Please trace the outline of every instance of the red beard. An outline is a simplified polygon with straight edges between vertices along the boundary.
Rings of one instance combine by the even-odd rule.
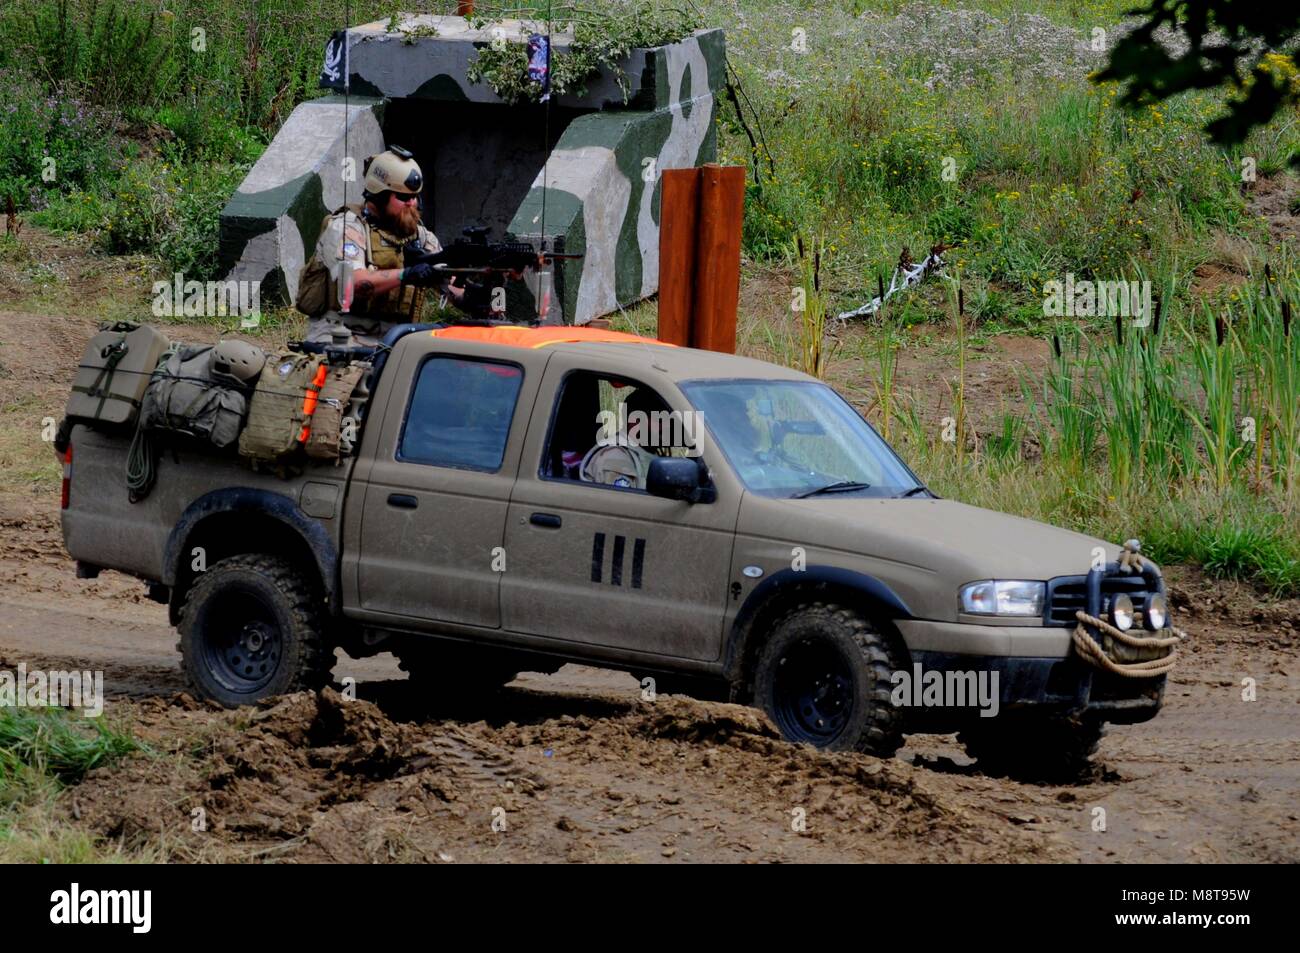
[[[421,221],[420,211],[417,204],[411,204],[404,207],[395,220],[390,220],[387,224],[390,231],[402,238],[407,238],[415,236]]]

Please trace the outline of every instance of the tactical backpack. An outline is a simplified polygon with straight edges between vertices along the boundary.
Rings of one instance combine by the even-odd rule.
[[[65,409],[65,417],[70,421],[97,424],[125,425],[135,421],[152,374],[168,346],[167,338],[153,327],[130,322],[104,323],[87,345],[79,364]]]
[[[310,425],[310,431],[305,447],[307,454],[314,459],[335,460],[352,452],[355,433],[345,428],[345,412],[352,394],[371,367],[369,363],[353,362],[348,364],[332,366],[328,369]],[[355,432],[355,422],[351,429]]]
[[[155,373],[144,396],[140,422],[141,429],[185,434],[209,442],[220,449],[229,446],[238,437],[247,409],[247,399],[242,390],[213,379],[211,375],[212,345],[175,346]]]
[[[255,461],[279,462],[307,443],[321,390],[325,383],[329,369],[323,356],[290,352],[268,357],[250,401],[247,424],[239,440],[239,451],[241,455]]]

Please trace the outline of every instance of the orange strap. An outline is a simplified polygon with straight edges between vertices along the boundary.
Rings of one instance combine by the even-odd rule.
[[[317,405],[319,393],[325,383],[328,372],[328,365],[322,362],[312,382],[305,391],[302,413],[305,419],[298,438],[299,442],[305,444],[309,438],[311,419]]]

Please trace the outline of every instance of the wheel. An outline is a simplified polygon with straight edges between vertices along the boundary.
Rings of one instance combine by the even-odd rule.
[[[399,668],[407,672],[410,680],[419,692],[434,701],[452,700],[461,701],[498,690],[516,678],[520,670],[509,656],[466,650],[419,640],[393,649],[399,660]]]
[[[224,558],[199,576],[187,594],[180,612],[182,666],[188,682],[198,695],[229,707],[252,703],[269,696],[306,689],[314,690],[327,683],[334,660],[321,635],[321,595],[305,574],[281,557],[252,554]]]
[[[775,626],[760,653],[755,672],[755,701],[771,718],[786,739],[830,750],[852,750],[890,758],[902,743],[902,711],[891,702],[891,674],[907,666],[889,639],[862,615],[844,606],[818,603],[801,607],[784,616]]]
[[[1089,773],[1091,757],[1097,750],[1105,731],[1103,723],[1097,719],[1028,712],[1012,712],[995,718],[977,721],[959,733],[957,738],[984,773],[1027,781],[1066,782],[1076,780]]]

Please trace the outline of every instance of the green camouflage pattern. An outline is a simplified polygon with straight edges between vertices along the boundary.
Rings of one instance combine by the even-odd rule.
[[[261,301],[274,305],[292,302],[301,268],[315,246],[324,216],[346,203],[361,201],[362,160],[393,142],[413,147],[427,177],[425,219],[445,246],[467,225],[488,224],[497,239],[544,240],[548,248],[584,256],[558,264],[553,275],[531,275],[507,288],[509,315],[520,320],[538,313],[539,286],[552,285],[545,322],[583,324],[657,292],[661,170],[696,166],[716,160],[717,94],[725,86],[725,39],[721,30],[702,30],[673,45],[634,50],[622,65],[628,87],[627,101],[612,72],[589,80],[585,94],[555,96],[546,119],[554,147],[546,156],[540,128],[546,105],[506,107],[486,83],[470,84],[465,75],[479,48],[501,38],[521,42],[532,32],[546,32],[542,23],[506,19],[475,30],[461,16],[404,16],[336,31],[327,44],[320,83],[331,94],[299,105],[221,212],[220,270],[225,280],[261,280]],[[425,124],[410,118],[433,113],[460,133],[446,148],[420,147]],[[552,35],[553,50],[563,52],[573,37],[560,31]],[[429,113],[411,111],[415,102],[427,102]]]

